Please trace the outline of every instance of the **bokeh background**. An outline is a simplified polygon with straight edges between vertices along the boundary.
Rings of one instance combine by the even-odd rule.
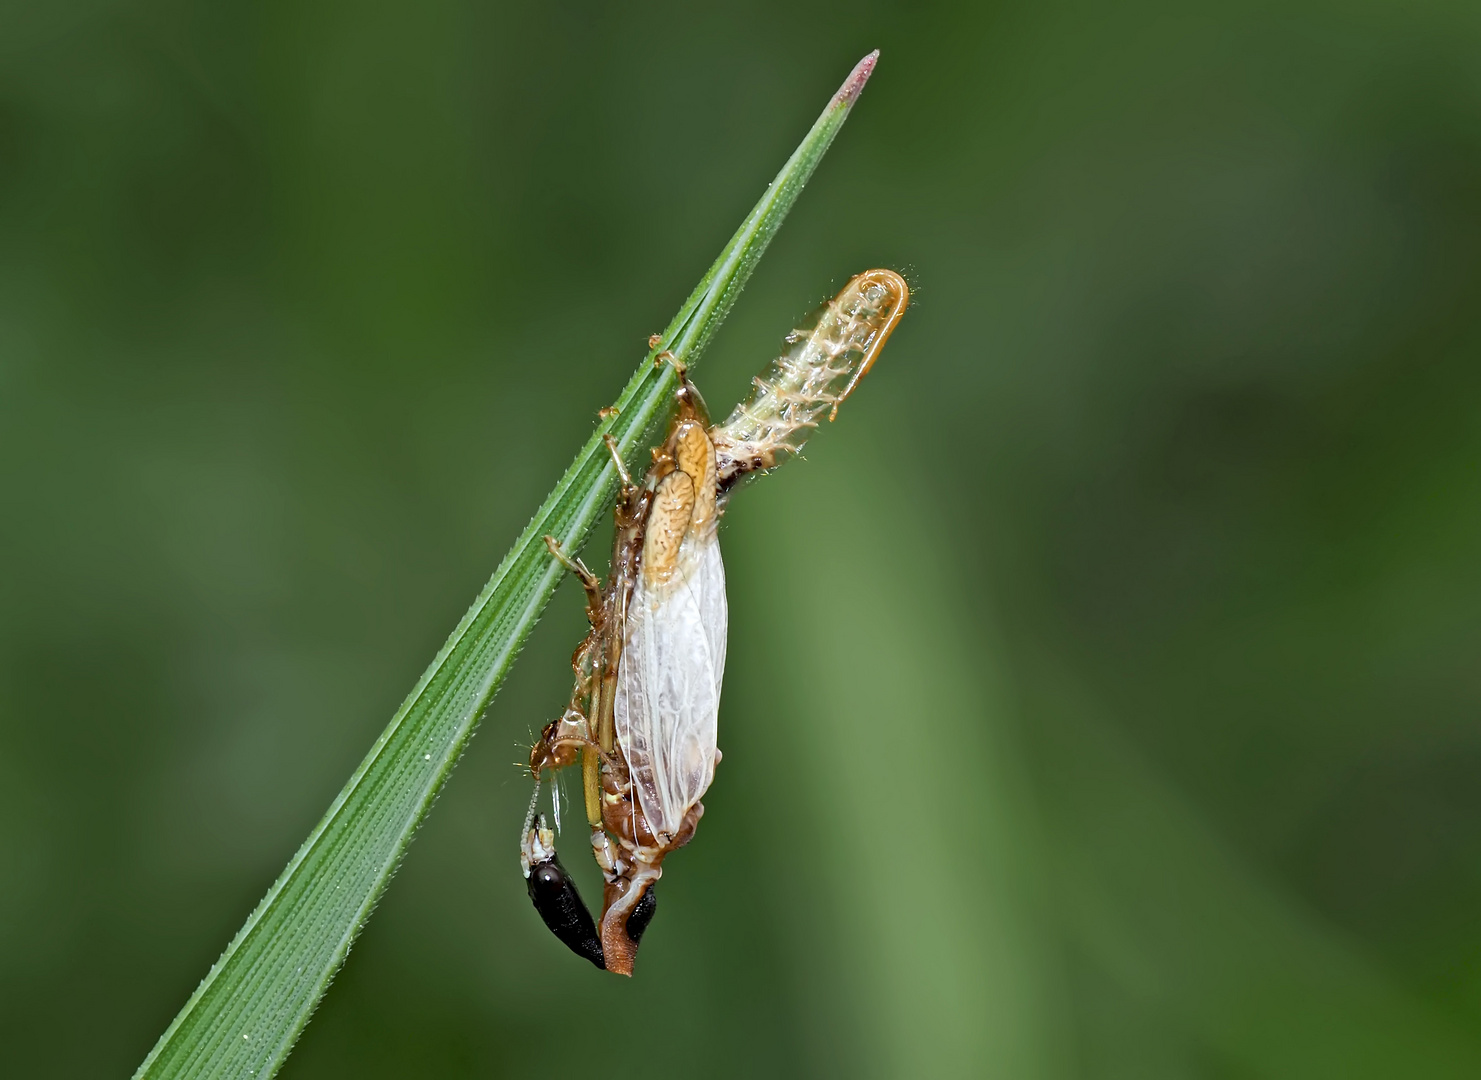
[[[877,75],[696,377],[717,411],[734,401],[795,319],[865,266],[901,268],[919,294],[883,361],[807,457],[738,496],[725,531],[733,620],[720,769],[697,842],[671,860],[636,980],[601,977],[547,934],[526,901],[513,846],[528,787],[511,763],[564,700],[582,604],[564,585],[283,1075],[289,1078],[542,1075],[1144,1078],[1475,1077],[1481,1066],[1481,8],[1472,3],[981,4],[215,3],[58,0],[0,8],[0,1037],[9,1076],[103,1077],[131,1072],[348,776],[629,372],[859,55],[882,48]]]

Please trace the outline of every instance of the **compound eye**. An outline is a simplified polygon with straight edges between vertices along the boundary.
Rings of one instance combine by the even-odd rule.
[[[637,945],[656,911],[656,897],[654,887],[650,885],[645,894],[640,899],[627,919],[625,926],[626,934],[633,943]]]
[[[527,891],[537,911],[549,929],[574,952],[605,971],[603,951],[593,920],[573,882],[553,854],[549,859],[532,866],[527,883]]]

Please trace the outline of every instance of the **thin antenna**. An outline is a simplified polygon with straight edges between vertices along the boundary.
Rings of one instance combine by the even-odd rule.
[[[520,836],[520,841],[522,846],[534,822],[537,810],[537,806],[541,784],[540,777],[536,777],[535,785],[523,824]]]

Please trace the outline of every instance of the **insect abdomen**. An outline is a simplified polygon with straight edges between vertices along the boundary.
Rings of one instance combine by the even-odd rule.
[[[549,859],[532,866],[527,881],[527,891],[537,911],[549,929],[574,952],[590,961],[600,969],[606,970],[603,952],[593,919],[570,878],[552,851]]]
[[[799,453],[809,433],[825,410],[832,416],[872,365],[908,305],[909,289],[903,278],[891,270],[875,269],[856,276],[820,312],[812,329],[795,331],[786,338],[788,349],[754,380],[753,394],[710,432],[718,454],[718,476],[722,486],[745,472],[772,468],[786,455]]]

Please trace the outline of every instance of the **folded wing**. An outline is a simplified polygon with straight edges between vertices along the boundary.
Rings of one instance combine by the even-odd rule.
[[[676,571],[668,581],[655,582],[640,573],[628,608],[625,645],[620,664],[614,706],[615,731],[626,757],[640,807],[652,831],[661,838],[675,836],[686,813],[700,800],[713,778],[717,740],[717,716],[726,649],[727,619],[724,574],[717,535],[712,527],[686,537],[680,549]]]

